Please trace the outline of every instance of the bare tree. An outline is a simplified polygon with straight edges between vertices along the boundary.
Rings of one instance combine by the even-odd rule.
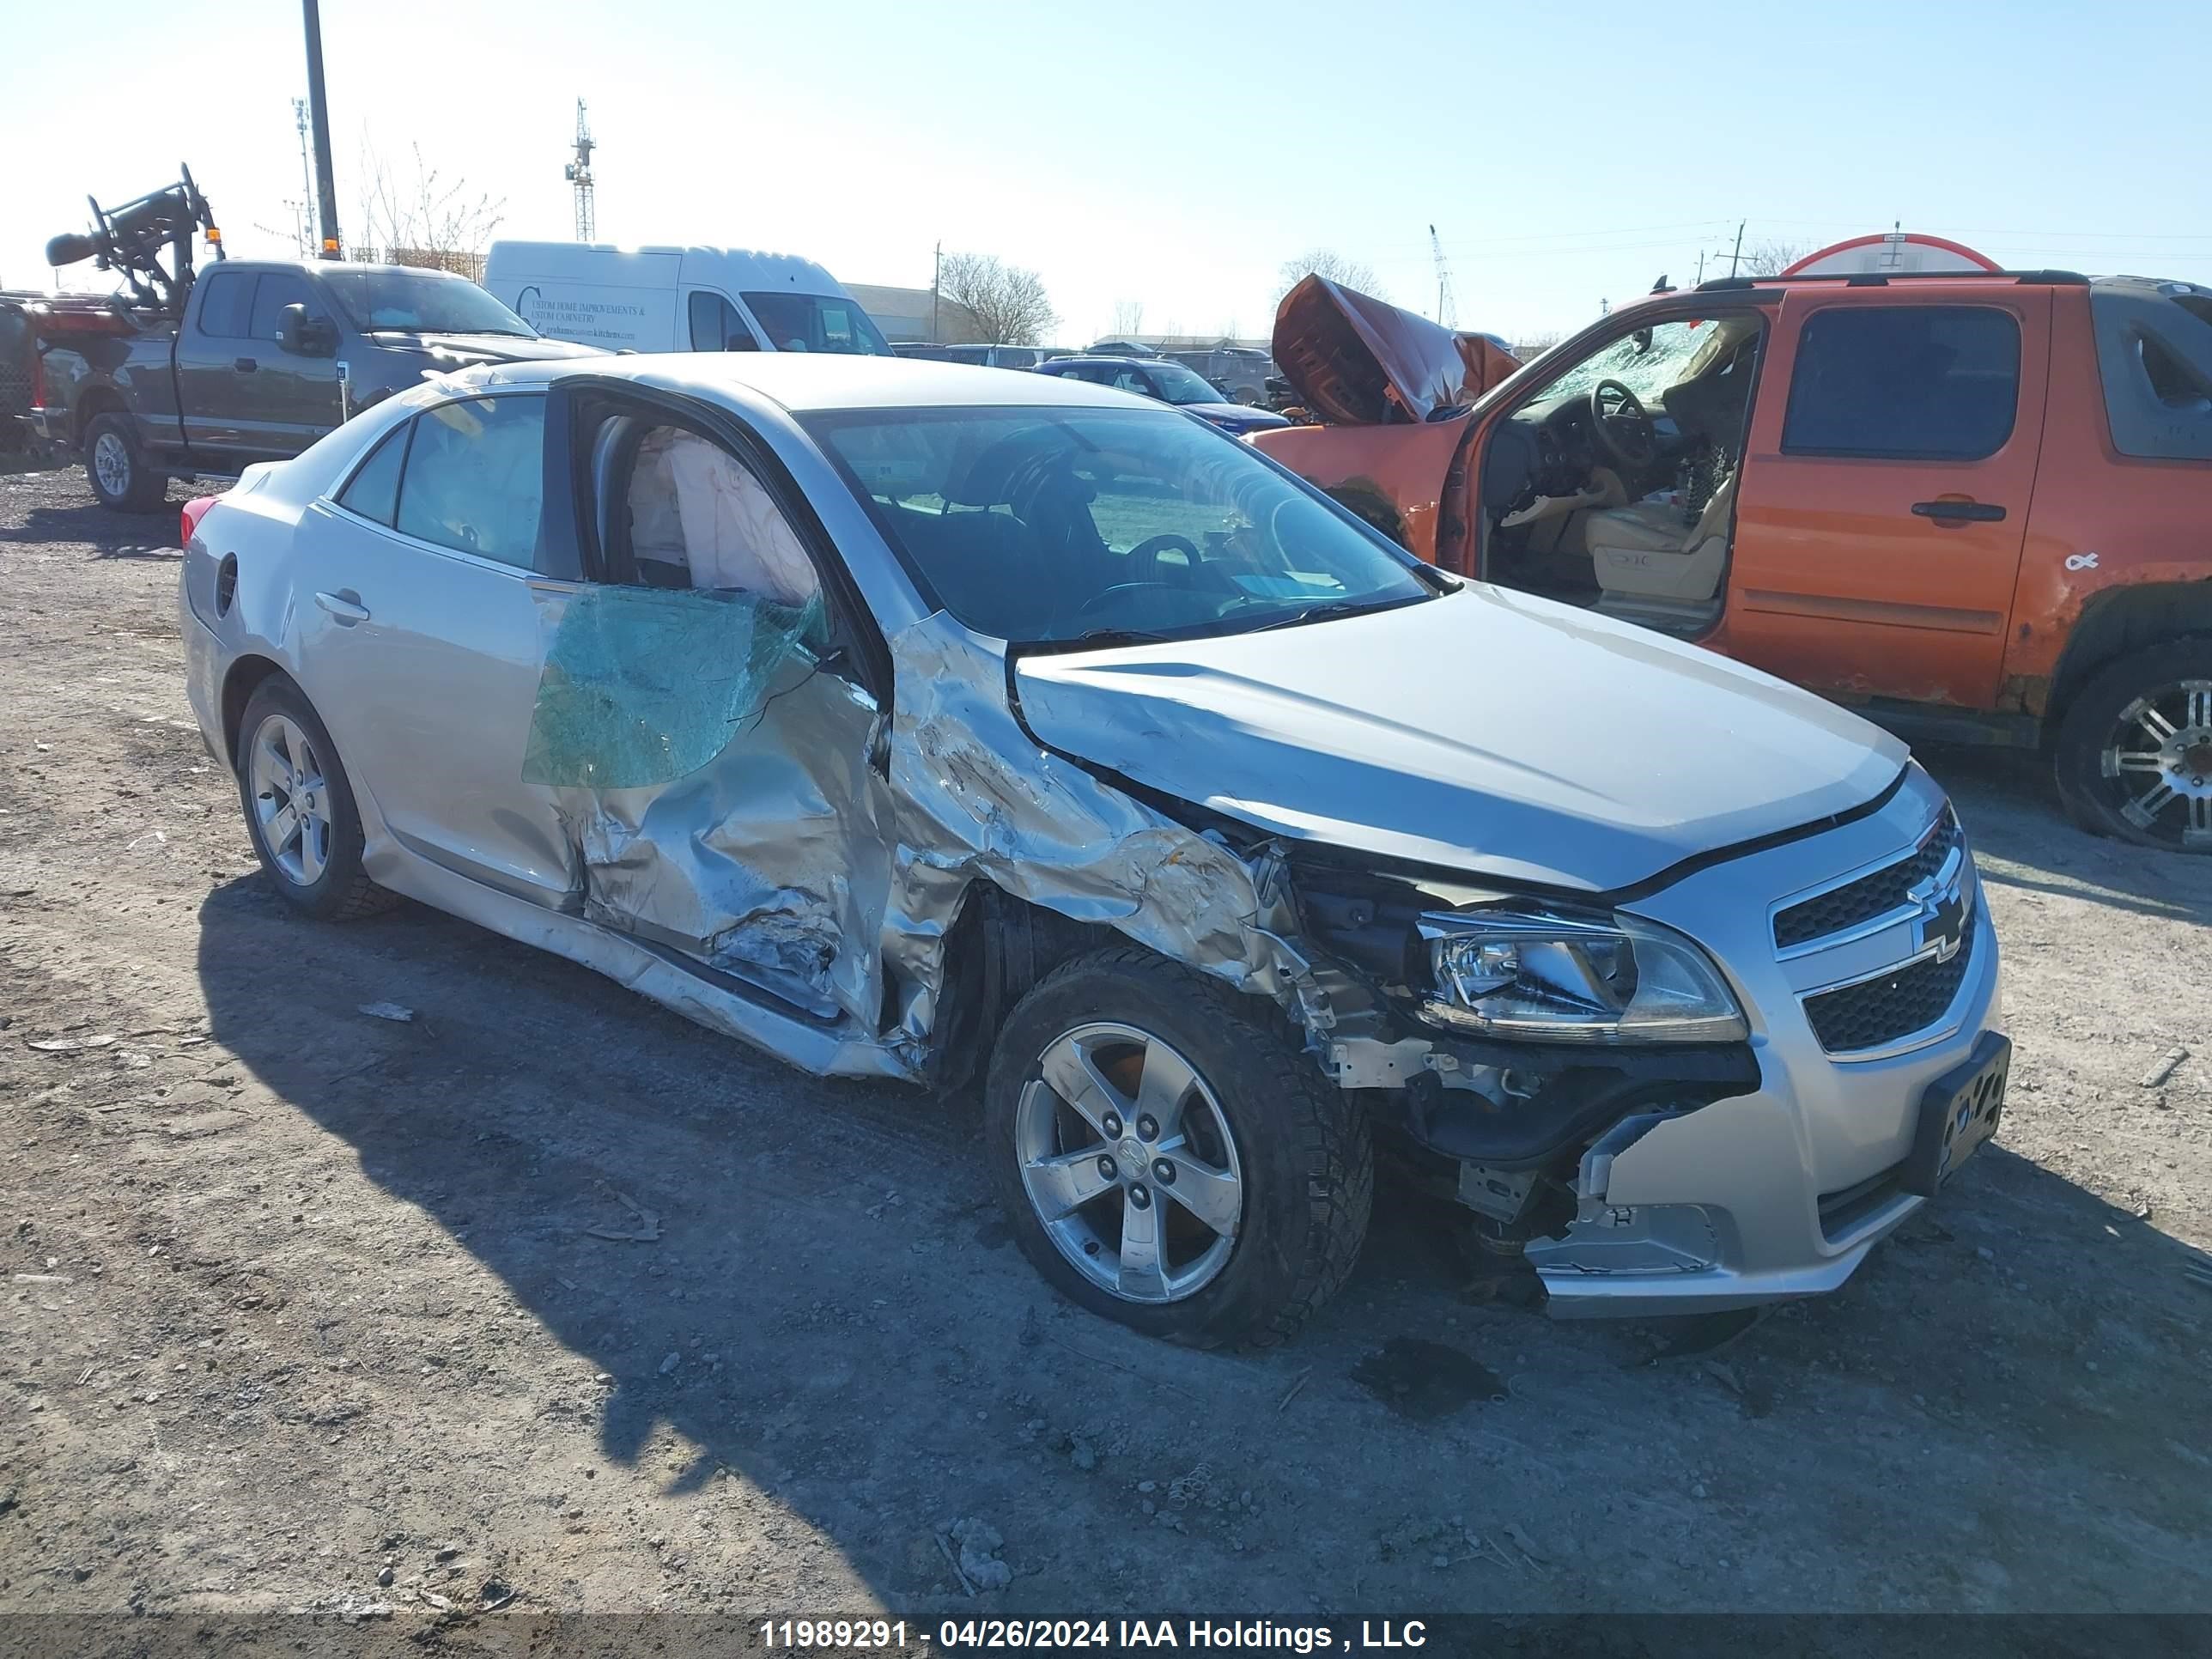
[[[1146,307],[1142,301],[1121,300],[1115,302],[1112,332],[1115,338],[1130,339],[1142,329]]]
[[[1372,267],[1324,247],[1315,247],[1280,264],[1273,298],[1277,304],[1286,293],[1309,274],[1317,275],[1338,285],[1379,298],[1389,298]]]
[[[411,145],[412,174],[408,177],[389,165],[365,139],[362,146],[361,206],[352,252],[355,258],[448,270],[481,282],[488,243],[504,217],[505,199],[471,191],[464,179],[448,179],[426,163],[418,145]]]
[[[1775,276],[1813,251],[1812,245],[1800,241],[1766,240],[1747,246],[1735,266],[1736,274],[1746,276]]]
[[[995,343],[1036,344],[1058,322],[1040,276],[1035,270],[1008,265],[994,255],[956,253],[945,256],[939,270],[939,292],[941,298],[965,312],[979,341]]]

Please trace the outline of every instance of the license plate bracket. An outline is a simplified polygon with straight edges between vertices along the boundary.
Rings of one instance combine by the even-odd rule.
[[[1931,1199],[1973,1152],[1995,1134],[2001,1121],[2011,1052],[2010,1040],[1999,1032],[1984,1034],[1969,1059],[1930,1085],[1923,1094],[1914,1146],[1905,1164],[1900,1184],[1905,1192]]]

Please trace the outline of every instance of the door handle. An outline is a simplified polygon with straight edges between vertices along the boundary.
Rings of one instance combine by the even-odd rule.
[[[319,591],[314,594],[315,605],[343,625],[350,626],[369,619],[372,612],[358,602],[358,596],[351,590],[343,590],[337,594]]]
[[[251,373],[258,371],[258,360],[249,357],[239,357],[234,360],[234,368],[235,371],[242,373]]]
[[[2006,520],[2007,509],[2001,505],[1960,500],[1939,499],[1912,503],[1911,514],[1939,522],[1998,522]]]

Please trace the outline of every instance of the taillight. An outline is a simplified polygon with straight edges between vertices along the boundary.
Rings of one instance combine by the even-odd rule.
[[[219,498],[215,496],[204,496],[188,501],[182,507],[180,516],[180,546],[189,546],[199,521]]]

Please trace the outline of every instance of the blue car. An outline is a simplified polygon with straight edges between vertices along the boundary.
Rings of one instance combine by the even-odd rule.
[[[1243,436],[1261,430],[1288,426],[1290,422],[1280,415],[1231,402],[1221,392],[1191,368],[1166,359],[1080,356],[1052,359],[1038,365],[1035,372],[1078,380],[1137,393],[1181,407],[1233,434]]]

